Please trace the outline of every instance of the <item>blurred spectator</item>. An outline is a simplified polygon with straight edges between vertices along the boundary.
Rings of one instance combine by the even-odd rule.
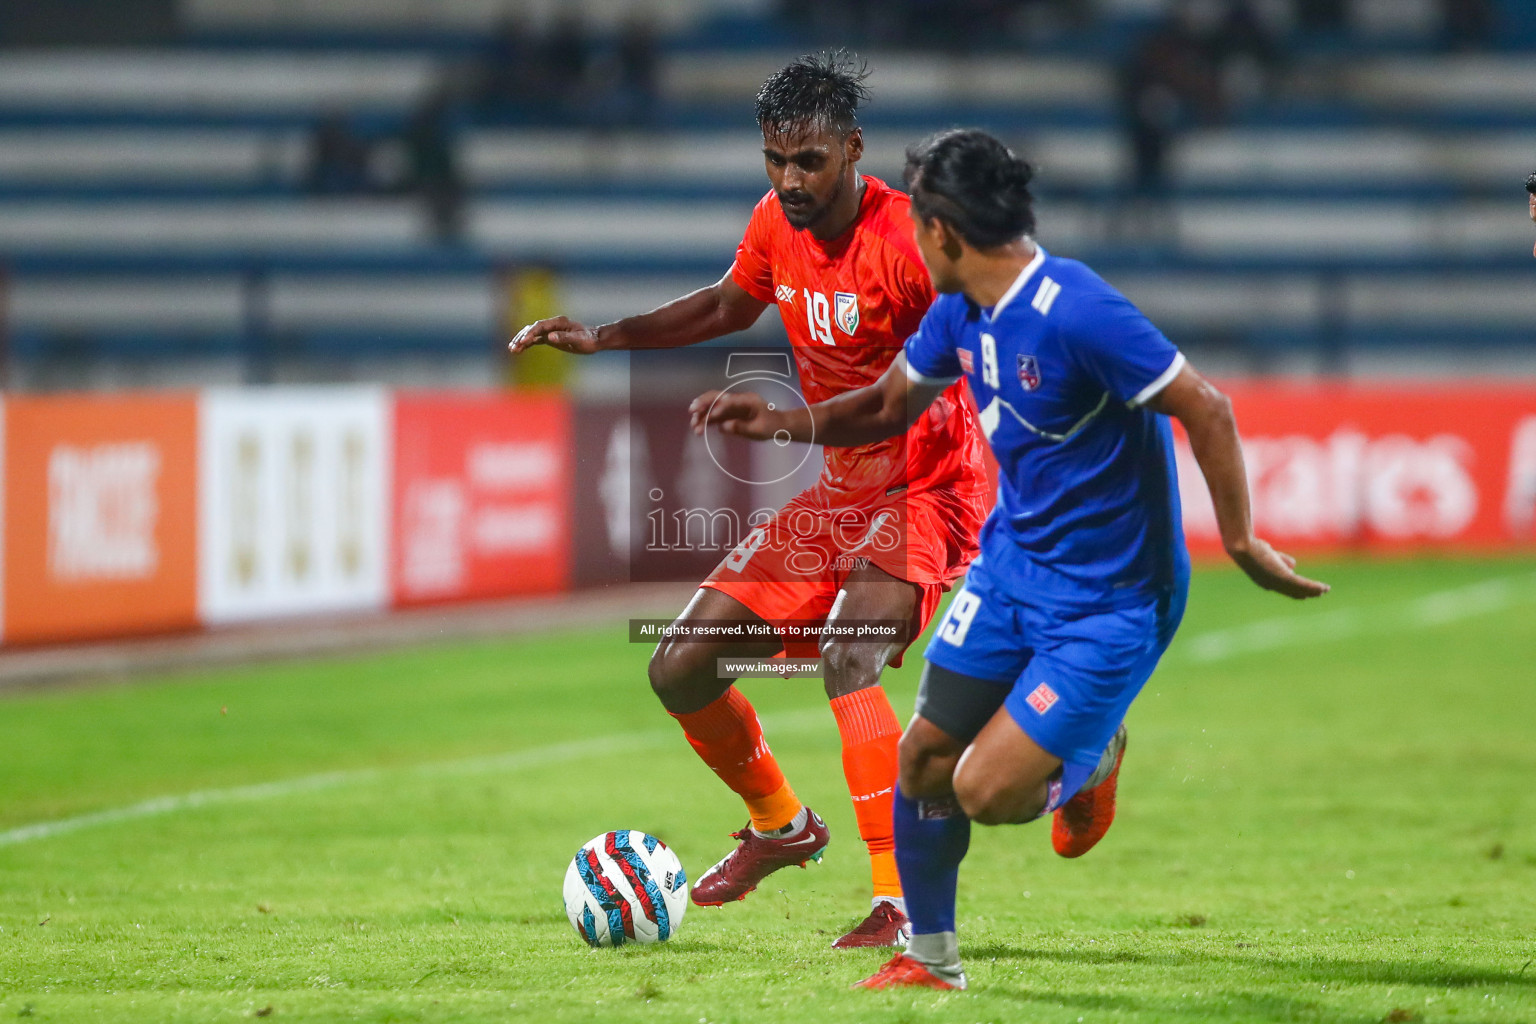
[[[588,90],[593,52],[579,9],[571,8],[560,16],[549,35],[541,42],[535,63],[539,80],[536,94],[538,99],[566,118],[580,118],[588,104]]]
[[[436,238],[442,242],[456,241],[461,235],[464,188],[457,162],[451,98],[447,88],[439,87],[433,91],[413,114],[405,135],[410,187],[423,199]]]
[[[1341,32],[1346,26],[1348,12],[1346,0],[1294,0],[1294,11],[1297,27],[1304,32],[1313,33],[1332,33]]]
[[[355,193],[367,190],[370,185],[371,146],[353,132],[347,117],[343,112],[331,112],[321,119],[310,136],[306,184],[309,191],[322,194]]]
[[[480,56],[478,71],[472,76],[477,84],[473,90],[482,114],[493,120],[508,118],[556,124],[585,118],[590,100],[589,80],[592,72],[592,47],[578,9],[571,9],[561,15],[546,33],[531,33],[520,16],[510,15],[502,21],[488,48]]]
[[[539,85],[535,46],[523,17],[510,11],[499,24],[480,60],[480,65],[473,90],[476,100],[483,109],[496,111],[524,103]]]
[[[1120,115],[1133,155],[1135,189],[1143,195],[1159,194],[1165,189],[1167,153],[1179,131],[1192,124],[1217,122],[1272,91],[1286,60],[1277,34],[1262,16],[1252,0],[1180,0],[1171,13],[1133,44],[1119,72]]]
[[[1442,39],[1450,49],[1459,50],[1481,49],[1487,46],[1493,33],[1495,18],[1494,5],[1488,0],[1440,0]]]
[[[1167,151],[1176,133],[1191,121],[1214,121],[1222,115],[1223,106],[1218,69],[1210,43],[1213,30],[1210,5],[1185,2],[1133,45],[1119,71],[1119,99],[1122,123],[1133,152],[1135,191],[1144,195],[1160,194],[1165,190]]]
[[[1283,56],[1277,36],[1259,13],[1252,0],[1229,0],[1225,14],[1215,26],[1210,38],[1210,55],[1219,76],[1219,86],[1224,104],[1229,108],[1240,108],[1272,91],[1283,65]]]
[[[777,7],[777,16],[787,24],[803,30],[810,26],[818,10],[827,5],[827,0],[779,0]]]
[[[655,38],[648,21],[637,18],[630,21],[619,40],[618,49],[621,78],[626,88],[633,94],[650,102],[658,95],[659,60]]]
[[[1018,0],[907,0],[906,41],[916,47],[934,47],[962,51],[994,47],[1004,39],[1013,9],[1019,6]]]
[[[904,41],[913,8],[924,0],[787,0],[779,0],[779,13],[784,20],[807,34],[818,43],[831,46],[867,42],[892,43]]]
[[[659,94],[659,59],[654,36],[649,23],[639,18],[633,18],[625,25],[612,52],[593,62],[590,85],[593,119],[600,125],[608,127],[644,124],[652,119]]]
[[[945,49],[962,52],[991,49],[1012,44],[1020,36],[1047,35],[1052,27],[1079,26],[1091,21],[1093,4],[1087,0],[779,0],[780,16],[826,46],[854,43],[899,44],[918,49]]]
[[[1027,44],[1032,41],[1044,40],[1068,30],[1083,30],[1091,28],[1095,22],[1097,3],[1092,0],[1016,0],[1009,18],[1012,34]]]

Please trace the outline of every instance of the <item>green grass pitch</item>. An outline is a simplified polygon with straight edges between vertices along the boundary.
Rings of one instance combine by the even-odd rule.
[[[618,826],[651,830],[673,845],[694,877],[723,853],[744,816],[739,804],[695,758],[644,685],[645,650],[611,624],[546,636],[234,670],[0,699],[0,1019],[221,1022],[263,1017],[295,1021],[1039,1022],[1120,1021],[1536,1022],[1536,562],[1451,560],[1307,565],[1336,586],[1330,598],[1301,607],[1256,590],[1232,571],[1200,571],[1182,635],[1132,712],[1118,823],[1100,847],[1079,862],[1053,856],[1045,825],[977,830],[962,876],[959,923],[973,989],[964,994],[851,992],[847,985],[878,967],[881,951],[833,952],[828,943],[867,909],[867,866],[843,786],[835,728],[816,681],[748,683],[788,777],[834,829],[824,865],[777,874],[745,903],[715,911],[693,907],[669,944],[588,951],[564,920],[559,887],[568,858],[590,836]],[[887,678],[899,714],[911,711],[920,658]]]

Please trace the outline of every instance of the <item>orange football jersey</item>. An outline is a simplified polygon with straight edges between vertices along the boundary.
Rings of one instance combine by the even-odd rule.
[[[857,217],[849,228],[835,239],[824,241],[789,225],[772,190],[757,203],[736,256],[731,277],[746,291],[763,302],[776,303],[795,356],[804,397],[810,404],[875,382],[886,371],[931,304],[935,294],[912,235],[908,196],[872,176],[864,176],[865,190]],[[947,390],[903,436],[855,448],[826,448],[824,472],[818,486],[835,505],[875,504],[900,491],[949,487],[969,496],[985,487],[983,448],[977,426],[964,397],[964,379]]]

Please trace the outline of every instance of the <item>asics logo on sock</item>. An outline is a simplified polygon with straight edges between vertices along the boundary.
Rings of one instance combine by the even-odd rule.
[[[765,738],[760,738],[750,755],[745,761],[740,763],[737,767],[743,768],[760,760],[771,753]]]

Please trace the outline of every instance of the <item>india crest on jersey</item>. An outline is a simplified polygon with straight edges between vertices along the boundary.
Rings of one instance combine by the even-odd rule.
[[[834,313],[835,321],[839,327],[845,334],[852,335],[856,332],[860,318],[858,304],[858,297],[855,293],[835,292],[834,297]]]

